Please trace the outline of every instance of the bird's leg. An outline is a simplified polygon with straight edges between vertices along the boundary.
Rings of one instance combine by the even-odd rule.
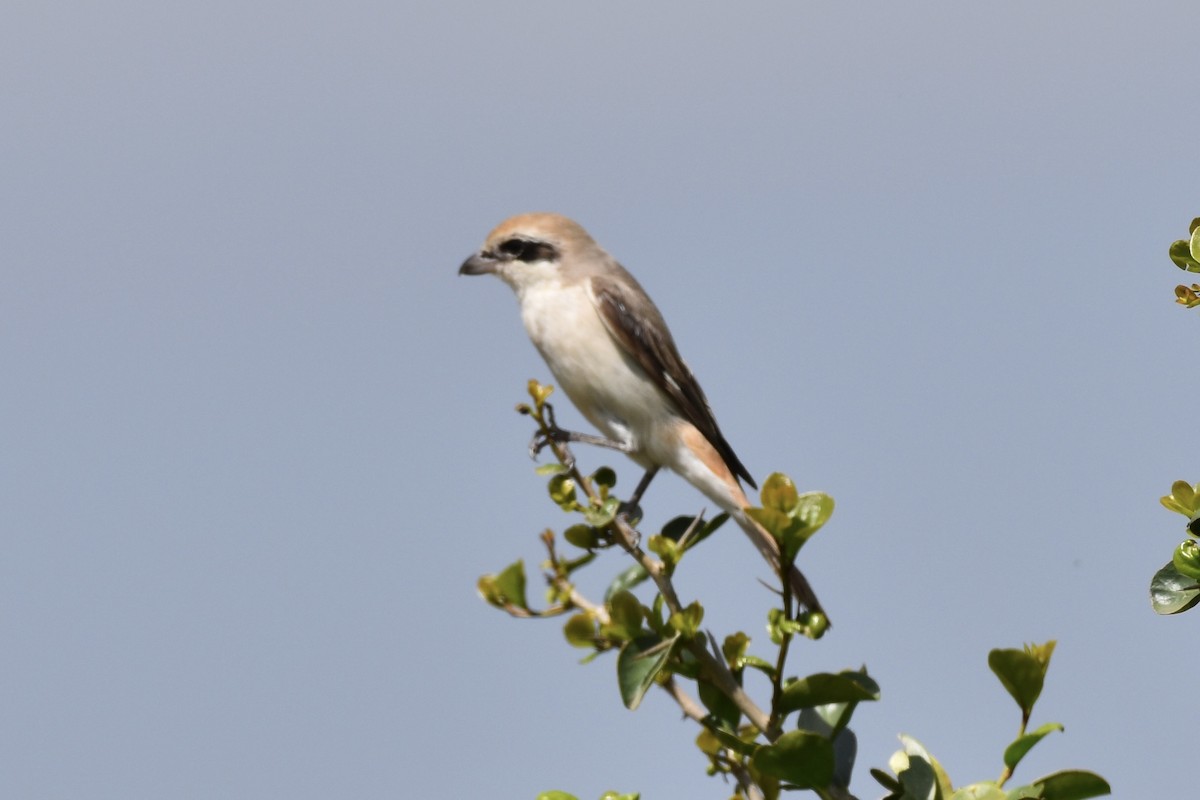
[[[640,521],[642,514],[639,504],[644,493],[659,470],[660,466],[652,466],[646,470],[630,498],[621,504],[618,513],[626,518]]]
[[[627,454],[631,451],[627,444],[595,435],[561,429],[556,422],[553,407],[549,402],[544,404],[546,419],[544,427],[535,434],[529,445],[529,451],[531,458],[536,458],[541,450],[553,443],[568,443],[572,442],[583,443],[613,449]],[[568,467],[573,466],[573,457],[572,462]]]
[[[660,468],[656,465],[647,469],[636,488],[629,501],[630,504],[635,506],[639,503],[641,498]]]

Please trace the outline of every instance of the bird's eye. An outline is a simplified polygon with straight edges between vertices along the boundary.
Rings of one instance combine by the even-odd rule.
[[[510,238],[500,243],[497,248],[500,255],[507,260],[516,260],[527,263],[546,261],[552,262],[558,260],[559,252],[552,244],[536,240],[517,238]]]
[[[510,258],[521,260],[524,254],[529,250],[532,243],[522,239],[513,238],[504,241],[499,246],[499,252]]]

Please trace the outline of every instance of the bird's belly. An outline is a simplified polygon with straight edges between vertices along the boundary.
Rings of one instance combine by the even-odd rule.
[[[555,287],[543,292],[528,292],[522,299],[522,315],[528,334],[546,362],[559,386],[584,416],[606,436],[630,447],[634,458],[644,464],[661,462],[646,452],[656,450],[655,434],[662,432],[677,416],[669,400],[612,338],[582,287],[565,290]]]

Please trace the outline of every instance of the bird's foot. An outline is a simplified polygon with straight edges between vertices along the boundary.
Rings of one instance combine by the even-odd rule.
[[[540,430],[534,435],[529,444],[529,454],[531,458],[536,460],[541,451],[551,445],[563,445],[555,448],[555,454],[569,471],[575,467],[575,457],[565,445],[572,440],[572,433],[554,426]]]
[[[630,543],[633,548],[639,547],[642,537],[641,533],[636,529],[636,523],[640,522],[640,509],[633,509],[638,513],[636,517],[631,518],[626,508],[626,504],[622,504],[621,510],[619,510],[616,516],[615,521],[618,527],[624,529],[630,539]]]
[[[632,529],[643,519],[643,513],[641,507],[634,501],[628,502],[621,502],[618,507],[617,516],[624,520]]]

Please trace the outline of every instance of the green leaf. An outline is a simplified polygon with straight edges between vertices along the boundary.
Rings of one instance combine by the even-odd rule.
[[[599,533],[593,526],[581,524],[576,524],[566,529],[563,533],[563,538],[568,542],[576,547],[589,550],[598,547],[602,541]]]
[[[572,511],[577,507],[575,481],[564,474],[556,474],[548,481],[548,489],[551,499],[565,511]]]
[[[1017,738],[1006,749],[1004,755],[1004,762],[1011,772],[1026,754],[1043,738],[1050,733],[1057,731],[1064,732],[1064,727],[1058,723],[1046,723],[1035,730]]]
[[[676,633],[685,638],[691,638],[695,636],[703,619],[704,610],[699,601],[695,601],[679,612],[672,614],[668,620],[668,624]]]
[[[687,544],[687,549],[694,547],[709,537],[719,529],[729,518],[729,513],[721,513],[716,516],[703,525],[699,532],[693,535]]]
[[[764,774],[776,777],[802,789],[825,789],[834,778],[834,746],[827,738],[815,733],[797,730],[786,733],[772,744],[759,747],[751,758],[753,767]]]
[[[602,466],[591,475],[593,482],[608,489],[613,488],[617,482],[617,477],[615,471],[607,466]]]
[[[1194,580],[1200,580],[1200,546],[1194,539],[1189,539],[1180,543],[1173,554],[1172,563],[1178,573],[1183,576]]]
[[[535,468],[535,473],[540,476],[544,476],[562,474],[568,471],[565,465],[558,463],[549,463],[540,465]]]
[[[793,513],[799,498],[796,487],[789,477],[781,473],[776,472],[771,474],[764,482],[760,495],[763,508],[772,509],[789,516]]]
[[[951,800],[1008,800],[1009,795],[992,781],[985,781],[960,788],[951,795]]]
[[[746,756],[751,756],[761,746],[744,738],[746,728],[741,731],[742,735],[737,735],[720,728],[708,729],[720,745]],[[752,732],[749,736],[756,736]]]
[[[534,379],[529,379],[527,386],[527,390],[531,397],[535,402],[539,409],[554,391],[554,385],[543,385]]]
[[[672,566],[678,563],[682,553],[677,543],[661,535],[652,535],[647,539],[646,546],[648,550],[661,558],[668,566]]]
[[[789,527],[793,525],[793,520],[786,513],[770,508],[757,508],[751,507],[746,509],[747,514],[757,522],[779,542]]]
[[[1200,228],[1196,228],[1191,231],[1191,234],[1189,244],[1189,254],[1192,260],[1196,262],[1200,262]]]
[[[679,542],[695,521],[697,517],[684,515],[675,517],[666,523],[661,530],[661,535],[675,542]],[[689,550],[712,535],[728,518],[728,514],[722,513],[707,522],[700,525],[698,530],[693,533],[686,544],[685,550]]]
[[[719,740],[710,729],[702,727],[695,740],[696,746],[706,755],[711,757],[719,754],[723,746]]]
[[[650,576],[640,564],[634,564],[621,572],[614,578],[606,590],[604,597],[606,603],[615,594],[620,591],[627,591],[646,581]]]
[[[875,768],[870,768],[869,773],[882,787],[893,793],[898,793],[903,791],[903,786],[893,777],[881,769]]]
[[[857,738],[853,731],[843,728],[836,733],[832,740],[834,751],[835,768],[832,783],[844,789],[848,788],[857,754]]]
[[[1190,240],[1177,240],[1171,244],[1169,251],[1169,258],[1181,269],[1193,272],[1200,272],[1200,263],[1192,256]]]
[[[843,727],[837,729],[814,708],[806,708],[801,710],[798,716],[798,728],[822,735],[831,740],[834,746],[835,768],[832,784],[844,788],[848,787],[857,753],[857,739],[853,732]]]
[[[880,695],[878,685],[866,675],[858,672],[843,672],[838,674],[824,673],[817,673],[793,682],[784,688],[780,707],[785,713],[799,709],[834,703],[842,703],[878,700]]]
[[[750,637],[743,632],[739,631],[726,636],[722,644],[722,654],[732,670],[737,671],[742,668],[742,660],[747,654]]]
[[[757,656],[747,654],[741,660],[741,666],[753,668],[767,675],[773,679],[776,672],[775,665]]]
[[[1174,511],[1190,518],[1197,514],[1197,500],[1198,496],[1195,487],[1185,481],[1180,480],[1173,482],[1171,494],[1160,498],[1161,504],[1169,510]]]
[[[480,592],[489,603],[501,606],[508,604],[528,610],[528,606],[525,593],[526,579],[522,560],[518,560],[507,567],[498,575],[481,578],[479,584]]]
[[[554,790],[541,793],[537,796],[536,800],[578,800],[574,795],[561,791]]]
[[[615,497],[609,497],[598,506],[589,504],[584,511],[584,517],[588,524],[597,527],[602,527],[610,523],[615,518],[621,502]],[[574,496],[572,491],[572,500]]]
[[[901,734],[899,738],[904,748],[896,753],[889,760],[889,765],[912,800],[933,800],[937,798],[949,797],[953,791],[951,782],[939,763],[920,742],[909,736]]]
[[[1024,650],[1010,649],[995,649],[990,652],[988,658],[989,666],[1022,710],[1023,714],[1027,718],[1041,693],[1049,660],[1054,648],[1054,642],[1050,641],[1045,645],[1040,646],[1028,645]]]
[[[802,716],[811,711],[816,714],[836,733],[847,726],[857,706],[857,702],[846,702],[842,703],[832,703],[814,706],[810,709],[802,710]],[[874,692],[876,699],[880,696],[879,685],[867,674],[865,666],[857,671],[844,671],[844,674],[852,676],[866,688]]]
[[[664,611],[664,600],[661,594],[656,594],[648,613],[644,611],[644,615],[647,623],[655,632],[661,636],[669,636]]]
[[[621,639],[633,639],[638,637],[642,630],[643,610],[641,604],[633,594],[627,591],[618,591],[607,601],[612,627],[616,629]]]
[[[1196,580],[1183,575],[1177,570],[1172,562],[1169,562],[1153,576],[1150,589],[1151,601],[1155,612],[1161,615],[1179,614],[1190,609],[1200,602],[1200,584]]]
[[[834,510],[834,499],[824,492],[808,492],[800,495],[794,516],[803,522],[805,527],[804,535],[805,541],[829,520]]]
[[[589,614],[581,612],[570,616],[563,627],[564,635],[569,644],[575,647],[586,648],[591,648],[595,646],[597,633],[594,621]]]
[[[701,666],[692,653],[687,648],[678,648],[669,668],[673,674],[692,680],[699,680],[702,672]],[[661,632],[656,631],[656,635],[665,639],[678,638],[673,631],[664,626]]]
[[[700,700],[722,727],[730,731],[736,731],[740,718],[740,711],[733,700],[708,680],[701,678],[698,682],[698,693]]]
[[[793,561],[800,548],[806,539],[805,524],[801,519],[788,516],[782,512],[768,508],[752,508],[746,508],[746,513],[763,527],[779,543],[784,561],[789,563]]]
[[[622,701],[628,709],[635,710],[666,664],[670,657],[676,638],[664,640],[656,636],[644,636],[623,645],[617,659],[618,682]]]
[[[1066,770],[1049,775],[1034,781],[1033,786],[1041,794],[1035,795],[1043,800],[1082,800],[1111,794],[1111,787],[1103,778],[1091,772],[1075,770]]]

